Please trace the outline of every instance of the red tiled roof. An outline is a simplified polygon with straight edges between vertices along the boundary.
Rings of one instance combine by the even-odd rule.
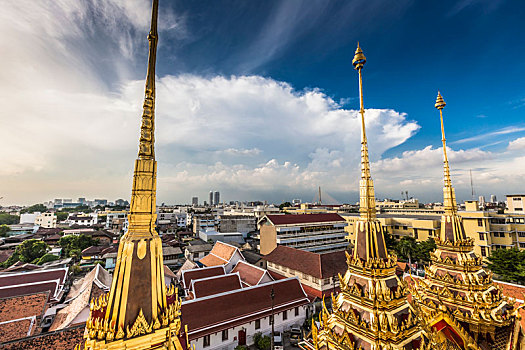
[[[58,281],[45,281],[41,282],[37,282],[28,284],[3,287],[0,288],[0,298],[8,298],[23,295],[35,293],[48,292],[51,299],[52,298],[56,298],[59,291],[59,285]]]
[[[68,268],[58,268],[60,269],[41,270],[26,272],[8,274],[0,276],[0,287],[38,282],[55,280],[59,280],[61,285],[64,283],[67,276]]]
[[[494,284],[502,288],[503,294],[506,296],[511,297],[518,300],[525,300],[525,286],[510,283],[495,281],[494,280]]]
[[[195,298],[200,298],[229,291],[231,291],[242,288],[240,278],[238,274],[227,274],[229,275],[216,276],[198,280],[194,280],[192,286],[193,294]]]
[[[190,339],[195,339],[204,335],[217,332],[223,329],[231,328],[267,316],[271,314],[271,302],[270,294],[273,286],[274,292],[274,312],[278,312],[307,304],[308,299],[296,277],[284,280],[277,281],[213,296],[182,302],[182,324],[188,325]]]
[[[347,222],[339,214],[333,213],[323,213],[321,214],[301,214],[279,215],[267,215],[266,217],[275,225],[287,225],[292,224],[313,223],[332,222],[336,221],[341,222]]]
[[[48,292],[39,293],[8,298],[0,299],[0,343],[33,335],[38,328],[41,317],[45,311],[46,304],[48,299]]]
[[[290,247],[278,245],[272,252],[262,257],[269,262],[282,266],[319,278],[328,278],[338,274],[339,273],[343,274],[347,269],[345,251],[339,251],[321,254],[301,250]]]
[[[242,281],[243,282],[250,286],[257,285],[261,278],[262,278],[266,271],[253,265],[243,261],[239,261],[231,272],[234,273],[238,272]]]
[[[59,331],[42,333],[38,335],[17,340],[1,344],[0,347],[3,350],[31,350],[36,349],[69,350],[73,350],[76,345],[84,343],[83,336],[85,327],[85,323],[77,326],[64,329]]]
[[[204,268],[188,270],[183,271],[182,276],[183,283],[185,288],[187,289],[191,286],[191,281],[204,278],[221,275],[224,275],[225,273],[223,266],[215,266],[217,267]]]
[[[220,241],[217,241],[208,255],[207,255],[198,261],[207,266],[214,266],[223,265],[229,262],[229,261],[238,249],[235,247]]]

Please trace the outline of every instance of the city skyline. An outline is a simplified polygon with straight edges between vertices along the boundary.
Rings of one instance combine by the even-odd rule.
[[[385,2],[333,2],[241,4],[222,1],[210,6],[166,0],[159,24],[162,38],[159,43],[157,124],[158,203],[186,203],[195,195],[203,199],[209,188],[219,188],[225,200],[266,200],[277,203],[286,198],[314,199],[319,185],[339,202],[356,203],[358,196],[359,127],[357,92],[351,61],[357,40],[374,63],[365,73],[365,116],[371,149],[371,166],[378,198],[398,198],[401,190],[423,201],[440,201],[442,183],[439,123],[432,106],[438,88],[447,101],[447,135],[453,180],[459,201],[471,198],[469,170],[472,169],[476,197],[524,192],[519,178],[525,174],[525,126],[522,122],[525,93],[519,83],[525,72],[520,45],[513,45],[525,6],[509,2],[465,1],[435,5],[401,2],[392,7]],[[89,197],[130,198],[132,161],[138,152],[133,141],[138,130],[146,48],[141,30],[147,27],[148,1],[113,1],[104,2],[62,3],[18,1],[8,2],[2,18],[0,45],[6,53],[0,75],[5,108],[1,113],[3,142],[0,195],[2,204],[32,204],[79,193]]]

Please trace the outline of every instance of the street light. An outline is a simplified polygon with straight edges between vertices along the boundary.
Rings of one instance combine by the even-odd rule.
[[[274,299],[275,295],[273,286],[272,286],[270,295],[271,299],[271,345],[270,349],[273,350],[274,350]]]

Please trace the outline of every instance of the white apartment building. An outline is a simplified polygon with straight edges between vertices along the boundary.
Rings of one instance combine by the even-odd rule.
[[[36,217],[35,224],[43,228],[56,228],[57,222],[57,217],[55,213],[42,213]]]

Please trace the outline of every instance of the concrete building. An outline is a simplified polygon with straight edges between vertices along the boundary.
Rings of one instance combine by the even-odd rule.
[[[339,215],[334,213],[327,213],[325,214],[304,214],[282,215],[267,215],[259,221],[260,233],[259,237],[260,241],[260,252],[264,255],[268,254],[274,250],[278,245],[282,245],[313,252],[324,252],[341,250],[345,250],[348,245],[348,241],[345,238],[347,234],[344,228],[347,226],[346,220]]]
[[[515,194],[517,195],[508,195],[506,196],[507,202],[507,212],[510,213],[521,213],[525,214],[524,205],[525,207],[525,195],[519,194]]]
[[[209,200],[208,202],[210,206],[213,206],[214,202],[213,201],[213,191],[210,191],[209,194]]]
[[[240,232],[246,235],[249,232],[254,232],[257,228],[256,219],[254,213],[244,213],[228,212],[224,212],[221,216],[220,214],[219,232]]]
[[[24,213],[20,214],[20,219],[19,223],[22,224],[35,224],[36,218],[42,213],[38,212],[33,212],[35,213]]]
[[[214,193],[213,204],[215,205],[219,205],[220,201],[220,193],[219,191],[215,191]]]
[[[192,205],[194,206],[198,206],[199,202],[198,201],[198,197],[192,197]]]
[[[211,214],[194,214],[193,217],[193,231],[197,236],[201,230],[217,230],[218,219],[217,219],[215,215]]]
[[[53,213],[42,213],[36,217],[35,224],[43,228],[56,228],[57,222],[57,216]]]

